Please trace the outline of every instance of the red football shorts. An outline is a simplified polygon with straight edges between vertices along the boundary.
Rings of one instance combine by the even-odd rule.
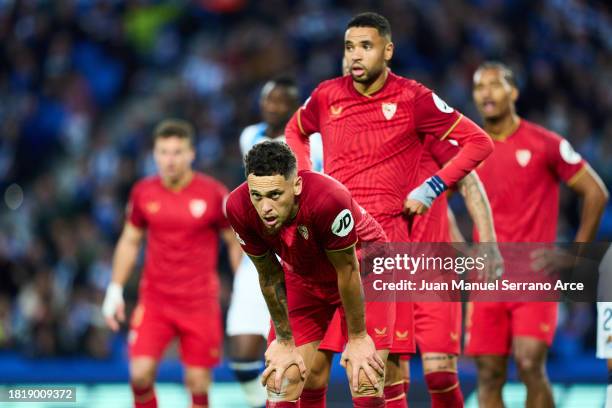
[[[222,347],[222,328],[220,307],[218,301],[211,301],[206,304],[190,310],[180,307],[168,305],[160,305],[153,302],[139,303],[132,315],[128,340],[130,358],[141,356],[147,356],[160,360],[167,346],[175,337],[179,337],[179,347],[182,360],[185,364],[191,366],[212,368],[220,362]]]
[[[393,335],[393,342],[389,353],[398,354],[412,354],[416,352],[414,329],[414,302],[396,302],[396,317]]]
[[[435,352],[460,355],[461,350],[461,328],[462,318],[461,303],[457,302],[414,302],[414,326],[416,343],[421,353]]]
[[[550,346],[553,340],[557,324],[557,302],[469,302],[466,319],[466,354],[471,355],[511,355],[513,337],[530,337],[538,339]]]
[[[339,294],[335,284],[322,286],[307,282],[288,279],[286,282],[289,319],[296,346],[302,345],[315,341],[323,341],[324,349],[339,352],[343,350],[347,337],[346,323]],[[378,349],[388,349],[392,341],[391,330],[393,326],[395,317],[393,303],[377,302],[366,303],[366,328]],[[272,327],[269,339],[269,343],[276,337]]]
[[[383,350],[390,349],[393,339],[393,331],[395,316],[395,308],[393,303],[373,302],[366,302],[366,330],[374,342],[377,350]],[[325,350],[338,353],[343,351],[348,338],[346,324],[344,317],[344,313],[342,309],[338,309],[334,315],[322,341],[319,345],[319,350]]]

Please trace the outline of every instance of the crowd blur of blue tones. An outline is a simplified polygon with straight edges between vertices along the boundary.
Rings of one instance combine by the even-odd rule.
[[[391,69],[424,82],[456,108],[478,121],[471,99],[471,80],[474,69],[486,59],[500,59],[516,71],[521,92],[518,107],[520,114],[566,136],[597,170],[608,186],[612,186],[612,27],[610,9],[606,2],[559,0],[383,1],[313,0],[289,1],[203,0],[163,2],[142,0],[4,1],[0,3],[0,348],[28,356],[87,355],[102,359],[110,356],[113,336],[105,329],[99,308],[111,271],[112,248],[123,223],[123,211],[130,187],[137,178],[156,172],[150,152],[152,127],[163,118],[176,115],[194,122],[198,132],[196,168],[219,178],[232,189],[243,179],[238,141],[241,128],[258,120],[258,94],[264,82],[278,74],[294,74],[305,97],[319,81],[340,74],[344,27],[353,13],[374,9],[390,18],[396,49]],[[563,308],[561,327],[553,357],[592,351],[593,337],[592,304]],[[560,240],[570,240],[578,222],[577,200],[566,192],[561,201]],[[599,238],[612,238],[612,212],[608,209]],[[226,305],[232,280],[224,264],[222,300]],[[126,291],[132,303],[136,294],[136,275]]]

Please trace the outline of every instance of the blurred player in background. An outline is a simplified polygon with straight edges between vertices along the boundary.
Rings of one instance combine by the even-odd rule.
[[[384,407],[383,387],[384,365],[393,334],[387,328],[393,326],[394,312],[393,303],[379,303],[366,311],[356,251],[363,242],[385,242],[386,238],[381,226],[355,202],[346,188],[330,177],[311,171],[297,171],[296,158],[286,144],[266,142],[254,146],[245,158],[247,181],[231,193],[227,202],[227,216],[243,248],[257,267],[261,288],[273,321],[275,337],[266,351],[266,367],[262,380],[268,384],[268,407],[299,407],[299,398],[314,356],[335,311],[341,310],[343,325],[347,328],[348,342],[342,357],[343,364],[346,368],[355,407]]]
[[[123,289],[136,263],[140,247],[146,232],[147,246],[143,277],[140,284],[139,303],[132,315],[129,334],[130,378],[136,408],[153,408],[157,406],[154,385],[158,364],[167,346],[175,337],[179,337],[181,358],[185,366],[185,382],[192,395],[192,407],[207,407],[212,368],[220,361],[223,336],[219,298],[219,282],[217,272],[219,237],[227,244],[232,269],[238,268],[242,252],[223,213],[223,202],[227,194],[226,188],[217,180],[192,170],[194,155],[194,130],[190,124],[182,120],[170,119],[160,123],[154,130],[154,156],[159,175],[142,180],[133,187],[127,209],[126,222],[114,253],[112,278],[103,303],[103,313],[111,329],[117,331],[125,316]]]
[[[500,63],[485,63],[478,68],[474,75],[473,99],[484,121],[484,128],[495,142],[495,151],[477,170],[489,196],[498,242],[555,242],[559,205],[559,181],[563,181],[583,199],[580,225],[574,242],[588,242],[595,238],[601,216],[607,202],[608,192],[598,176],[564,138],[516,115],[515,103],[518,97],[518,90],[511,69]],[[557,322],[557,304],[553,302],[542,303],[534,302],[494,303],[474,302],[467,318],[468,341],[466,352],[475,356],[478,368],[478,399],[481,407],[503,407],[502,388],[506,380],[507,359],[510,354],[514,357],[520,377],[527,387],[527,407],[552,407],[554,403],[545,368],[547,351],[552,342]],[[540,252],[534,263],[534,269],[544,269],[555,261],[554,252]]]
[[[300,168],[309,168],[309,135],[319,131],[322,136],[325,172],[345,184],[358,203],[381,224],[391,242],[410,242],[410,217],[425,213],[437,197],[467,174],[491,153],[493,147],[490,139],[479,127],[449,106],[429,89],[414,81],[393,74],[387,69],[394,50],[389,22],[384,17],[374,13],[364,13],[354,17],[348,24],[345,35],[344,58],[349,67],[350,75],[323,82],[317,87],[304,105],[294,114],[286,129],[287,140],[297,156]],[[407,407],[404,396],[404,379],[399,364],[399,355],[413,353],[415,349],[413,334],[412,303],[398,303],[394,344],[388,361],[385,382],[385,395],[388,407]],[[461,147],[458,154],[443,168],[419,184],[419,163],[423,153],[423,137],[450,138],[456,140]],[[444,370],[426,376],[434,407],[460,406],[462,401],[457,374]]]
[[[230,365],[241,385],[249,405],[254,408],[264,406],[266,399],[266,392],[259,378],[263,365],[262,356],[270,327],[270,318],[265,301],[260,291],[254,290],[259,284],[257,270],[249,258],[245,256],[236,272],[230,306],[227,319],[227,332],[230,344]],[[269,81],[263,87],[260,97],[260,108],[263,121],[245,128],[240,137],[240,147],[243,158],[255,144],[265,141],[285,142],[284,132],[286,124],[299,105],[299,93],[297,85],[294,80],[288,77],[280,77]],[[322,171],[322,148],[319,135],[318,140],[313,139],[311,153],[314,170]]]

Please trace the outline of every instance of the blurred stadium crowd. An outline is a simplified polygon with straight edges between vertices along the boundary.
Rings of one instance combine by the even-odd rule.
[[[223,180],[231,189],[242,180],[238,137],[242,128],[258,120],[258,93],[265,81],[279,74],[294,74],[305,96],[318,81],[340,74],[343,30],[352,13],[372,9],[386,15],[391,21],[396,50],[392,66],[396,72],[420,80],[443,96],[447,102],[477,120],[477,114],[471,102],[471,74],[484,59],[497,58],[515,68],[522,93],[518,103],[519,113],[566,136],[600,173],[609,188],[612,184],[612,21],[611,7],[603,2],[571,0],[475,0],[349,1],[317,0],[283,1],[210,0],[165,2],[141,0],[0,1],[0,341],[0,347],[33,356],[85,354],[101,359],[109,355],[109,338],[98,308],[110,276],[112,249],[123,222],[123,209],[133,181],[155,171],[150,153],[152,126],[162,118],[175,115],[192,121],[198,130],[197,168]],[[558,336],[568,339],[558,352],[573,352],[588,346],[592,310],[587,306],[573,308]],[[563,196],[560,240],[571,240],[578,204]],[[608,208],[599,239],[612,238],[612,208]],[[226,304],[231,288],[231,277],[225,265],[223,299]],[[132,279],[132,299],[136,292],[136,279]]]

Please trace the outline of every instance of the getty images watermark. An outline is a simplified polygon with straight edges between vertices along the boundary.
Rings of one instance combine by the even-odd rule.
[[[363,246],[361,268],[366,301],[422,301],[426,302],[463,300],[496,302],[517,301],[558,301],[564,299],[579,301],[612,301],[612,278],[606,279],[606,266],[600,263],[610,244],[606,243],[560,245],[547,243],[463,244],[433,243],[371,243]]]

